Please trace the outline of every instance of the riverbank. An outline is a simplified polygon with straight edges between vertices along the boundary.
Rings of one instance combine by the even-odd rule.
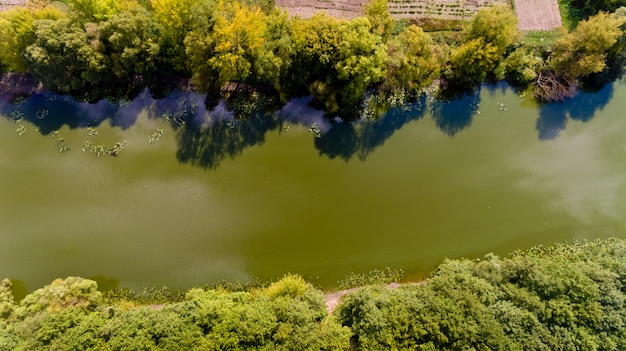
[[[122,350],[150,349],[171,351],[197,348],[239,350],[270,349],[284,351],[301,350],[314,351],[412,349],[424,348],[451,351],[462,349],[558,349],[571,344],[570,350],[588,349],[623,350],[626,345],[626,308],[622,302],[626,300],[621,280],[626,262],[626,241],[615,238],[583,243],[558,244],[547,248],[538,247],[513,253],[505,258],[490,254],[479,260],[446,260],[429,277],[426,284],[363,287],[348,294],[331,315],[325,312],[321,292],[298,276],[289,275],[264,287],[241,291],[204,288],[194,288],[181,295],[160,294],[144,297],[125,294],[103,294],[97,291],[95,282],[75,277],[56,280],[51,284],[32,293],[18,303],[11,298],[11,282],[4,279],[0,285],[0,348],[8,350],[22,349],[37,350],[43,349]]]

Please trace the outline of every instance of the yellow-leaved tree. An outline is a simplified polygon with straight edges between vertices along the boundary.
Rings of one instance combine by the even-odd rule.
[[[25,48],[33,43],[35,39],[35,32],[34,21],[41,19],[49,19],[54,20],[65,16],[58,8],[52,6],[48,6],[43,8],[26,8],[18,7],[4,12],[0,12],[0,61],[9,71],[24,72],[28,70],[28,67],[22,58],[22,55]]]

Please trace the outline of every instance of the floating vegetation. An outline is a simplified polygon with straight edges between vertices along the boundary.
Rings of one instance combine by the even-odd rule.
[[[97,145],[92,142],[88,140],[86,140],[82,148],[83,153],[84,152],[90,152],[95,153],[97,157],[99,157],[107,153],[108,153],[108,148],[104,145]]]
[[[15,98],[12,103],[13,105],[18,107],[22,105],[27,101],[27,97],[23,96],[19,96]]]
[[[187,112],[183,111],[180,111],[173,113],[169,111],[165,111],[161,116],[164,120],[169,122],[172,121],[179,126],[182,126],[186,124],[185,120],[186,118]]]
[[[16,130],[16,131],[20,137],[21,136],[25,133],[26,133],[26,129],[24,125],[19,125],[19,126]]]
[[[164,133],[164,129],[159,128],[153,133],[148,136],[148,143],[151,144],[155,142],[158,142],[163,135]]]
[[[321,130],[319,125],[315,122],[314,122],[309,129],[310,132],[317,138],[321,138]]]
[[[387,102],[391,108],[396,107],[401,107],[406,105],[406,100],[407,102],[408,97],[407,93],[405,89],[395,89],[391,92],[390,92],[387,98]]]
[[[86,128],[87,132],[87,134],[91,137],[93,137],[98,134],[97,130],[93,127],[90,126]]]
[[[42,120],[46,118],[48,116],[49,112],[49,110],[45,109],[40,109],[36,111],[36,117],[38,120]]]
[[[55,138],[57,138],[57,146],[60,153],[62,153],[69,150],[70,149],[68,144],[65,143],[65,141],[64,137],[60,136],[60,132],[58,131],[53,131],[52,136]]]
[[[109,155],[114,156],[118,156],[119,152],[120,152],[127,147],[127,142],[125,141],[121,142],[116,142],[116,145],[112,148],[109,151]]]
[[[16,110],[15,110],[10,113],[9,118],[16,123],[22,121],[24,118],[24,113],[20,111]]]
[[[370,95],[364,99],[361,110],[361,118],[366,119],[373,119],[375,116],[375,112],[377,104],[378,100],[377,102],[378,97],[373,95]]]
[[[185,119],[186,113],[186,112],[181,111],[174,114],[172,119],[174,122],[175,123],[180,126],[184,126],[186,123]]]
[[[59,140],[58,144],[57,144],[59,152],[62,153],[69,150],[69,145],[66,144],[63,140]]]
[[[117,156],[121,151],[127,147],[127,141],[117,142],[115,146],[111,147],[111,148],[101,144],[97,145],[87,139],[84,144],[81,150],[84,152],[90,152],[96,154],[97,157],[101,157],[103,155],[108,154],[112,156]]]

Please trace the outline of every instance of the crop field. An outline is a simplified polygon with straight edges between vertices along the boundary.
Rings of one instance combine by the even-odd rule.
[[[484,7],[502,5],[511,7],[511,0],[388,0],[389,10],[393,17],[409,19],[429,18],[458,20],[469,19],[479,10]],[[319,11],[324,11],[331,16],[350,19],[361,15],[363,6],[367,3],[367,0],[276,0],[276,5],[285,9],[292,15],[307,18]],[[561,19],[558,7],[557,0],[514,0],[516,13],[520,21],[520,30],[550,30],[561,26]]]
[[[25,0],[0,0],[0,11],[6,10],[12,7],[17,6],[22,6],[26,4],[28,2]]]
[[[510,0],[390,0],[388,3],[390,13],[396,18],[426,18],[449,19],[465,19],[469,18],[481,8],[486,6],[497,5],[503,5],[510,6]],[[295,15],[306,18],[310,17],[315,13],[319,11],[325,11],[329,15],[341,18],[353,18],[362,14],[362,8],[367,2],[367,0],[338,0],[334,1],[326,0],[276,0],[276,5],[286,9],[291,15]]]

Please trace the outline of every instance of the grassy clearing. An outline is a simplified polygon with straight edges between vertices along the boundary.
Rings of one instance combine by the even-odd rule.
[[[562,34],[561,30],[556,29],[548,31],[528,31],[524,32],[522,38],[522,42],[526,45],[533,48],[546,48],[552,45]]]

